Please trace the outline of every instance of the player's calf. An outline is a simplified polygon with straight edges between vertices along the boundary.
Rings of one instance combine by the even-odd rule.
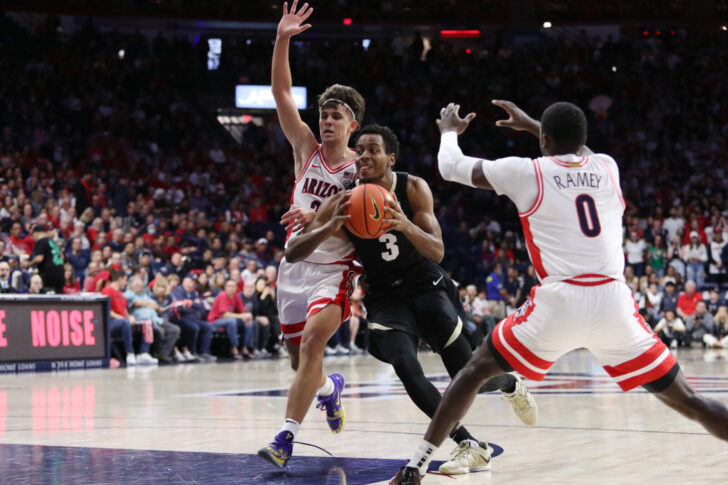
[[[655,396],[667,405],[689,419],[699,422],[705,429],[715,436],[728,442],[728,408],[720,402],[697,394],[687,381],[683,374],[680,370],[671,384],[661,392],[656,392]]]

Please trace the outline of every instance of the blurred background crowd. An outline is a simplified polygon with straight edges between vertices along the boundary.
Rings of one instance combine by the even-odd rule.
[[[225,44],[219,70],[206,69],[206,45],[180,36],[155,36],[98,29],[90,22],[70,33],[60,28],[57,17],[51,16],[31,29],[0,16],[0,234],[0,293],[105,292],[112,300],[112,329],[128,362],[211,361],[217,356],[245,359],[282,354],[275,302],[276,267],[283,256],[285,229],[279,222],[288,207],[294,177],[291,151],[272,112],[263,115],[261,124],[249,123],[239,143],[223,129],[204,101],[238,82],[269,84],[272,37],[252,37]],[[460,285],[471,334],[482,334],[525,300],[537,281],[530,267],[515,207],[506,198],[442,182],[435,165],[439,137],[434,120],[441,107],[453,100],[479,115],[461,141],[464,153],[491,159],[509,155],[538,156],[537,139],[493,126],[502,115],[489,100],[511,99],[535,117],[554,100],[569,100],[582,106],[589,120],[589,147],[617,159],[627,207],[624,220],[625,277],[646,320],[669,345],[728,346],[727,287],[728,92],[727,33],[675,30],[661,34],[599,38],[578,32],[568,36],[539,35],[533,42],[511,45],[507,36],[495,33],[471,49],[446,40],[425,41],[417,34],[406,39],[343,40],[311,37],[292,43],[291,60],[294,84],[307,86],[310,98],[335,81],[357,87],[368,102],[364,121],[390,125],[403,146],[395,168],[419,175],[430,183],[446,249],[443,266]],[[360,287],[354,297],[354,317],[332,341],[329,353],[347,353],[366,345]],[[317,112],[312,108],[301,113],[305,121],[317,127]]]

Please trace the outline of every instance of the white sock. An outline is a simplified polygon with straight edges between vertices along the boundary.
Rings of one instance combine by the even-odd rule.
[[[335,386],[331,378],[327,376],[325,384],[318,389],[318,395],[322,397],[326,397],[332,395],[335,389]]]
[[[290,432],[294,436],[297,434],[301,426],[301,424],[295,420],[290,418],[286,418],[282,427],[280,431],[282,432],[285,431]]]
[[[426,474],[429,463],[432,458],[432,454],[439,448],[423,439],[407,465],[407,467],[418,468],[420,475],[424,476]]]

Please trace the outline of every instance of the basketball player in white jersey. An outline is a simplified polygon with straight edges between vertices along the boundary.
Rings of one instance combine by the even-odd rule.
[[[295,374],[288,396],[285,422],[273,442],[259,450],[259,455],[282,469],[291,456],[294,439],[314,397],[318,394],[318,407],[326,412],[329,428],[336,434],[344,428],[345,415],[340,396],[345,384],[341,374],[335,373],[327,377],[323,370],[323,356],[326,343],[349,314],[349,296],[361,271],[352,245],[349,241],[332,239],[300,263],[291,264],[283,259],[278,274],[278,306],[282,332]],[[365,104],[361,95],[350,86],[332,85],[318,98],[321,144],[300,117],[291,92],[292,81],[288,57],[290,38],[311,27],[303,22],[313,13],[306,2],[299,10],[295,0],[289,13],[287,2],[283,6],[283,15],[279,23],[272,64],[272,89],[281,126],[293,149],[296,179],[291,203],[298,208],[315,211],[326,198],[348,187],[356,177],[355,153],[347,147],[350,136],[362,120]],[[288,239],[303,226],[294,222],[288,231]]]
[[[689,418],[697,421],[716,437],[728,441],[728,409],[720,402],[697,395],[689,385],[672,354],[644,322],[624,280],[624,257],[622,251],[622,215],[624,208],[616,162],[608,155],[592,153],[586,146],[586,120],[582,110],[570,103],[555,103],[545,110],[540,124],[509,101],[492,101],[508,113],[509,119],[496,122],[499,126],[528,131],[539,138],[542,157],[535,159],[511,157],[490,161],[464,156],[458,145],[457,136],[463,133],[476,114],[460,118],[458,105],[451,104],[442,109],[438,125],[442,134],[437,164],[444,179],[469,186],[493,190],[510,198],[518,209],[530,257],[542,284],[532,290],[529,300],[515,312],[499,323],[449,386],[422,441],[407,466],[400,469],[390,483],[397,485],[419,484],[433,453],[447,437],[452,426],[463,418],[483,383],[494,376],[515,370],[532,380],[542,380],[556,359],[571,350],[583,347],[590,350],[624,392],[642,385],[666,404]]]

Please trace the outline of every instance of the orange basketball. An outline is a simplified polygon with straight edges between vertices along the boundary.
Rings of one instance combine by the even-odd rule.
[[[350,219],[345,221],[345,225],[350,232],[358,237],[366,239],[372,239],[380,237],[388,228],[388,224],[384,224],[384,219],[388,217],[384,208],[394,203],[395,199],[394,195],[381,186],[376,184],[369,183],[359,185],[351,190],[350,199],[351,204],[347,210],[347,214],[350,215]]]

